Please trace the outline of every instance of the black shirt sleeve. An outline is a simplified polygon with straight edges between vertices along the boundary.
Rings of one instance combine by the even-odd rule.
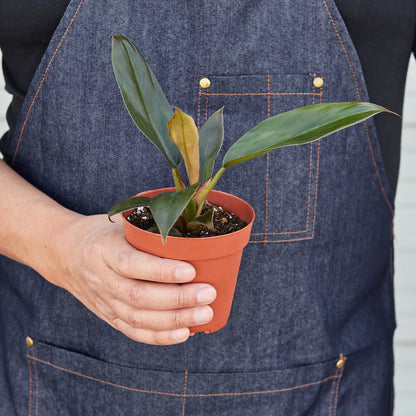
[[[0,0],[0,45],[3,55],[2,65],[6,89],[13,97],[12,102],[8,109],[6,116],[10,131],[6,133],[0,141],[0,150],[3,154],[10,144],[13,129],[16,123],[19,112],[33,76],[56,28],[70,0],[55,0],[51,1],[39,0],[33,0],[29,2],[25,0]]]

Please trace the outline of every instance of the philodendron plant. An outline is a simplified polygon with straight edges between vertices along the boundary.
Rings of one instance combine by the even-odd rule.
[[[299,108],[273,116],[261,122],[238,139],[226,152],[220,169],[213,175],[214,162],[223,142],[223,108],[213,114],[198,131],[194,119],[177,108],[172,108],[147,62],[130,40],[120,35],[112,35],[112,62],[115,75],[126,107],[136,125],[161,152],[172,169],[173,177],[176,190],[160,193],[152,198],[144,197],[134,197],[115,204],[108,213],[109,217],[131,209],[145,206],[149,207],[164,243],[167,235],[182,236],[197,234],[204,228],[213,229],[213,208],[203,211],[205,200],[224,172],[232,166],[285,146],[305,144],[362,121],[378,113],[388,110],[377,105],[361,102],[323,103]],[[187,184],[179,172],[179,164],[183,159],[188,177]]]

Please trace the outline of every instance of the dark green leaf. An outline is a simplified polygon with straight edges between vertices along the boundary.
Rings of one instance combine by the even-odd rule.
[[[164,245],[165,244],[167,235],[192,198],[193,195],[199,184],[194,185],[181,191],[169,191],[158,194],[151,199],[149,206],[154,219],[160,231]]]
[[[171,230],[170,230],[168,235],[171,236],[178,237],[182,237],[183,235],[177,228],[173,227],[172,228]],[[158,229],[157,225],[155,225],[147,229],[148,232],[151,232],[156,234],[160,234],[159,227]]]
[[[173,115],[173,111],[149,65],[139,51],[130,40],[121,35],[112,35],[112,62],[115,75],[126,107],[131,116],[138,127],[158,148],[162,153],[168,162],[173,168],[177,167],[181,159],[180,154],[176,146],[169,138],[169,134],[167,124]]]
[[[200,164],[199,179],[201,183],[207,181],[212,175],[215,159],[222,146],[224,134],[223,119],[223,108],[221,108],[210,117],[203,125],[199,131],[199,144]]]
[[[185,210],[185,218],[186,222],[188,222],[194,218],[196,214],[196,208],[197,210],[196,204],[194,198],[192,198],[188,204]]]
[[[330,103],[318,104],[295,109],[272,117],[263,121],[245,134],[232,145],[225,155],[223,161],[224,168],[243,162],[284,146],[304,144],[321,138],[344,128],[360,122],[376,114],[387,110],[380,106],[369,103],[359,102],[347,102],[345,103]]]
[[[116,214],[127,211],[131,209],[132,209],[145,206],[149,206],[150,202],[150,198],[146,197],[134,197],[127,199],[117,203],[109,210],[108,215],[108,216],[111,222],[111,217]]]
[[[170,230],[168,235],[170,236],[177,237],[183,237],[183,235],[177,228],[173,227],[172,228],[171,230]]]
[[[214,225],[213,223],[214,209],[212,206],[212,208],[203,214],[195,218],[187,224],[188,229],[191,233],[192,234],[197,234],[203,229],[207,228],[213,231],[215,231]]]

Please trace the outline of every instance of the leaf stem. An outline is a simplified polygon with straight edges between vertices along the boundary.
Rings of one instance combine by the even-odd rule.
[[[215,175],[208,184],[208,186],[203,189],[201,193],[197,193],[196,196],[196,201],[198,206],[198,210],[196,214],[196,216],[202,215],[201,214],[204,204],[204,202],[206,198],[210,192],[215,186],[219,179],[226,169],[226,167],[221,167]]]
[[[172,173],[176,189],[177,190],[179,191],[182,190],[186,188],[186,186],[182,177],[177,167],[173,168],[172,169]]]

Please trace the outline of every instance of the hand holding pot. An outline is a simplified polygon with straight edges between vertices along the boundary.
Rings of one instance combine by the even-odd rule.
[[[0,253],[33,268],[48,281],[67,290],[99,317],[127,336],[137,341],[153,344],[173,344],[185,341],[189,335],[189,327],[212,320],[213,313],[209,305],[215,298],[215,290],[210,285],[201,283],[190,283],[196,275],[193,267],[186,262],[162,259],[135,249],[125,241],[122,225],[109,223],[106,215],[83,216],[63,207],[27,182],[0,160],[0,187],[2,194],[0,201]],[[21,215],[21,210],[12,210],[8,208],[20,205],[30,207],[31,215]]]
[[[134,340],[144,343],[166,345],[184,342],[190,335],[189,327],[209,322],[213,315],[212,309],[207,305],[215,299],[215,289],[208,284],[190,283],[195,277],[195,269],[186,262],[164,259],[136,250],[126,242],[122,227],[109,224],[106,215],[86,217],[79,217],[68,225],[67,229],[57,238],[61,240],[57,247],[61,247],[61,264],[67,264],[55,282],[66,289],[76,297],[89,309],[102,319],[118,330]]]

